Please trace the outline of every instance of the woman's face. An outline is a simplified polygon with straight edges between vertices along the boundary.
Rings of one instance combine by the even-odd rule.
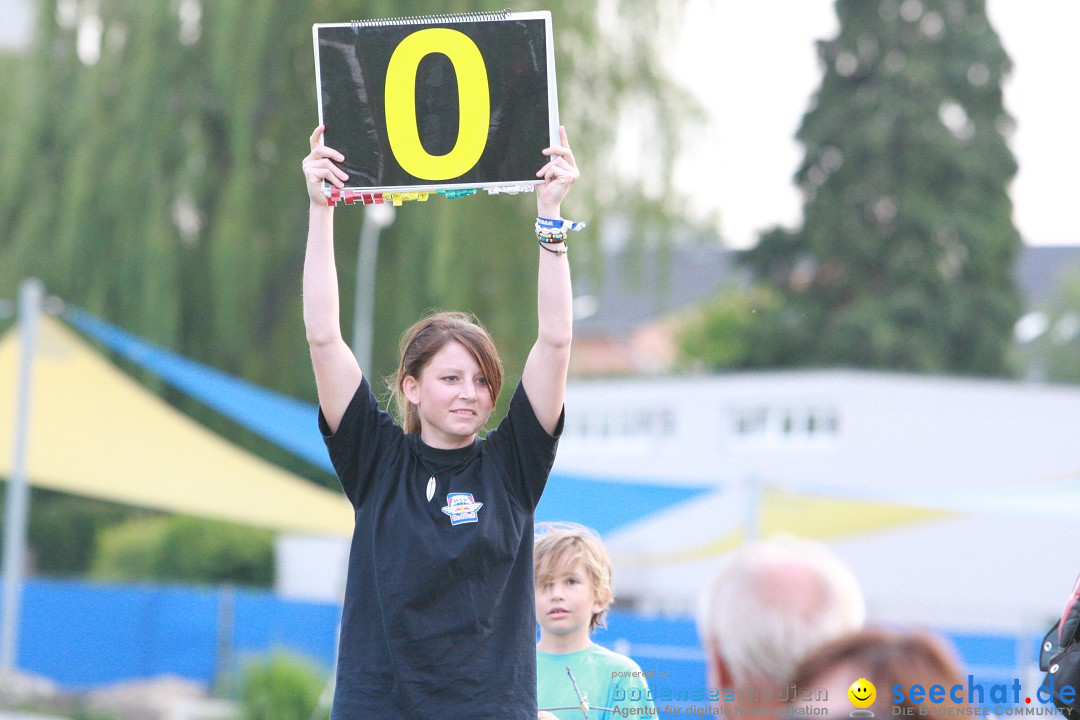
[[[493,409],[493,402],[487,380],[474,356],[460,343],[452,341],[444,345],[421,371],[419,379],[407,375],[402,384],[404,393],[409,402],[416,405],[421,422],[421,438],[428,446],[446,449],[463,447],[472,443],[476,434],[486,423]]]

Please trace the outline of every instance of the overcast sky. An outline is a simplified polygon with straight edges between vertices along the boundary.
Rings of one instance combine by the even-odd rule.
[[[822,77],[814,50],[814,40],[834,37],[838,27],[831,0],[692,0],[686,40],[673,57],[685,80],[701,90],[712,116],[704,137],[697,139],[681,170],[680,179],[699,207],[720,211],[722,236],[733,246],[743,247],[755,241],[759,230],[778,224],[795,227],[801,219],[801,199],[791,181],[803,152],[792,138]],[[989,16],[1015,66],[1005,89],[1006,107],[1018,123],[1010,144],[1021,168],[1011,188],[1015,223],[1029,244],[1080,244],[1078,214],[1080,186],[1080,96],[1075,76],[1080,68],[1080,0],[987,0]]]

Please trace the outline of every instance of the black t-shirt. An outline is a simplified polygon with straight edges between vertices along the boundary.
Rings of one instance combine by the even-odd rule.
[[[331,720],[422,720],[429,718],[443,720],[536,720],[535,619],[533,581],[533,514],[553,463],[562,420],[553,438],[538,422],[521,384],[516,389],[506,418],[485,437],[462,449],[442,450],[426,446],[417,435],[408,435],[378,406],[365,377],[332,437],[320,412],[320,426],[343,489],[356,510],[340,636],[336,687]],[[430,502],[425,491],[433,473],[438,483]]]

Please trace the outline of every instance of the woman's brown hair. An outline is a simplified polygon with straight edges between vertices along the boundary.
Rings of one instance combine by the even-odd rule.
[[[476,360],[487,383],[493,405],[497,402],[503,379],[503,368],[493,340],[485,328],[471,314],[462,312],[437,312],[422,318],[405,331],[399,345],[400,359],[392,390],[404,428],[406,433],[418,433],[421,429],[421,422],[417,407],[408,401],[403,392],[404,379],[409,376],[419,379],[421,373],[435,355],[449,342],[458,342],[468,350]]]
[[[924,630],[897,630],[885,628],[867,628],[852,633],[825,646],[813,653],[801,663],[793,681],[798,687],[813,690],[814,683],[832,670],[844,666],[852,668],[852,682],[859,677],[868,679],[877,686],[878,703],[891,703],[892,687],[901,685],[905,688],[904,700],[898,705],[909,710],[893,714],[914,714],[918,712],[906,692],[914,685],[922,685],[925,689],[940,684],[945,690],[944,701],[950,705],[957,704],[949,692],[952,687],[962,683],[963,669],[951,647],[939,636]]]

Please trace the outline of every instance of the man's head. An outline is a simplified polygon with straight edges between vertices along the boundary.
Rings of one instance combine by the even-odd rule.
[[[865,618],[865,605],[861,589],[852,571],[821,543],[785,535],[747,546],[734,554],[703,597],[699,626],[709,666],[709,684],[714,688],[778,695],[788,686],[799,663],[818,647],[862,626]]]

